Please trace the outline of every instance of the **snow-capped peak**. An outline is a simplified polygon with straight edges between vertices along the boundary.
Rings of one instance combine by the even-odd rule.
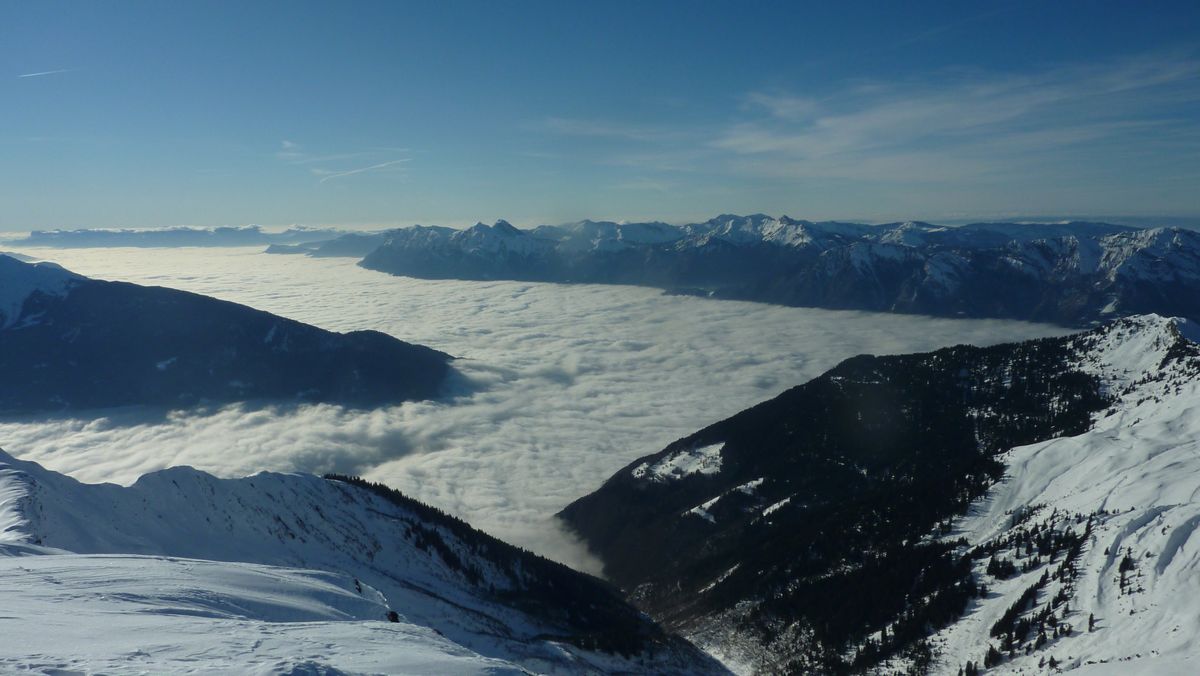
[[[462,248],[464,252],[491,255],[506,255],[513,254],[522,256],[549,251],[553,246],[553,242],[533,235],[517,228],[504,220],[498,220],[492,227],[480,222],[470,228],[452,234],[448,239]]]
[[[1195,323],[1183,318],[1171,318],[1153,314],[1146,314],[1119,319],[1080,336],[1077,340],[1080,356],[1079,368],[1084,371],[1099,377],[1111,394],[1118,396],[1138,390],[1139,397],[1145,394],[1139,386],[1155,381],[1164,383],[1173,379],[1177,358],[1189,354],[1200,353],[1200,347],[1195,341],[1200,335],[1200,330]]]
[[[519,235],[524,233],[505,220],[501,219],[495,222],[492,227],[493,231],[508,235]]]
[[[46,262],[36,263],[26,263],[6,255],[0,255],[0,329],[13,325],[19,317],[26,299],[36,292],[58,296],[64,295],[69,289],[72,281],[82,278],[53,263]]]

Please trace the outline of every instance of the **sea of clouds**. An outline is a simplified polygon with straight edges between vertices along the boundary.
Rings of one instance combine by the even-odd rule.
[[[383,482],[459,516],[501,538],[595,573],[599,567],[552,519],[553,514],[574,499],[595,489],[616,470],[680,437],[799,384],[855,354],[921,351],[956,343],[988,344],[1066,332],[1062,328],[1018,322],[935,319],[927,317],[803,309],[665,295],[653,289],[618,286],[414,280],[361,269],[354,260],[268,255],[257,249],[150,249],[22,250],[88,276],[179,288],[241,303],[334,330],[376,329],[459,356],[445,399],[365,411],[348,411],[336,406],[233,406],[207,411],[174,412],[125,409],[77,417],[0,422],[0,448],[89,482],[132,483],[143,473],[175,465],[189,465],[227,477],[266,471],[348,472]]]

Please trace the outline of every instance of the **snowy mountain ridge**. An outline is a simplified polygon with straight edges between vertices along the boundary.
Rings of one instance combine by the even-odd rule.
[[[916,222],[870,225],[832,221],[816,222],[757,214],[749,216],[724,215],[696,224],[583,222],[521,230],[503,221],[462,230],[424,228],[392,230],[360,265],[393,274],[430,278],[633,284],[716,297],[804,306],[957,316],[1017,318],[1086,326],[1116,317],[1152,313],[1200,317],[1200,233],[1176,228],[1141,229],[1104,223],[1076,222],[1050,224],[982,223],[953,227]]]
[[[362,599],[341,600],[316,615],[343,613],[346,619],[384,621],[389,610],[411,631],[434,632],[442,649],[535,672],[720,672],[720,667],[686,643],[665,634],[595,580],[492,539],[447,516],[379,488],[309,475],[260,474],[243,479],[223,480],[185,466],[148,474],[130,487],[84,484],[0,452],[0,552],[12,556],[32,556],[43,566],[87,567],[94,558],[76,563],[54,563],[67,556],[73,560],[101,555],[200,560],[192,567],[215,566],[217,584],[248,565],[253,575],[276,575],[276,567],[306,572],[280,575],[308,590],[315,580],[332,581],[342,592],[351,587]],[[220,603],[219,617],[229,618],[232,606],[252,607],[244,593],[236,599]],[[283,603],[285,607],[327,603],[320,598]],[[153,605],[154,587],[136,591]],[[276,602],[267,614],[276,620],[283,611]],[[130,574],[141,564],[126,560]]]

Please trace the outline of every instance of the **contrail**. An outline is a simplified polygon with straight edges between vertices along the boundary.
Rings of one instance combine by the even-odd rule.
[[[319,183],[323,183],[331,179],[343,177],[383,168],[409,161],[409,157],[381,163],[366,167],[344,171],[329,174],[320,179]]]
[[[74,69],[56,69],[58,70],[43,71],[17,75],[18,78],[28,78],[69,72]]]

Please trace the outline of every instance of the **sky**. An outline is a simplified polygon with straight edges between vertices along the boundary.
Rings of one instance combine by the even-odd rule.
[[[505,218],[521,226],[583,219],[694,221],[725,213],[761,213],[816,219],[944,221],[1044,215],[1200,217],[1200,3],[1194,2],[822,2],[259,2],[0,2],[0,230],[231,224],[460,225]]]

